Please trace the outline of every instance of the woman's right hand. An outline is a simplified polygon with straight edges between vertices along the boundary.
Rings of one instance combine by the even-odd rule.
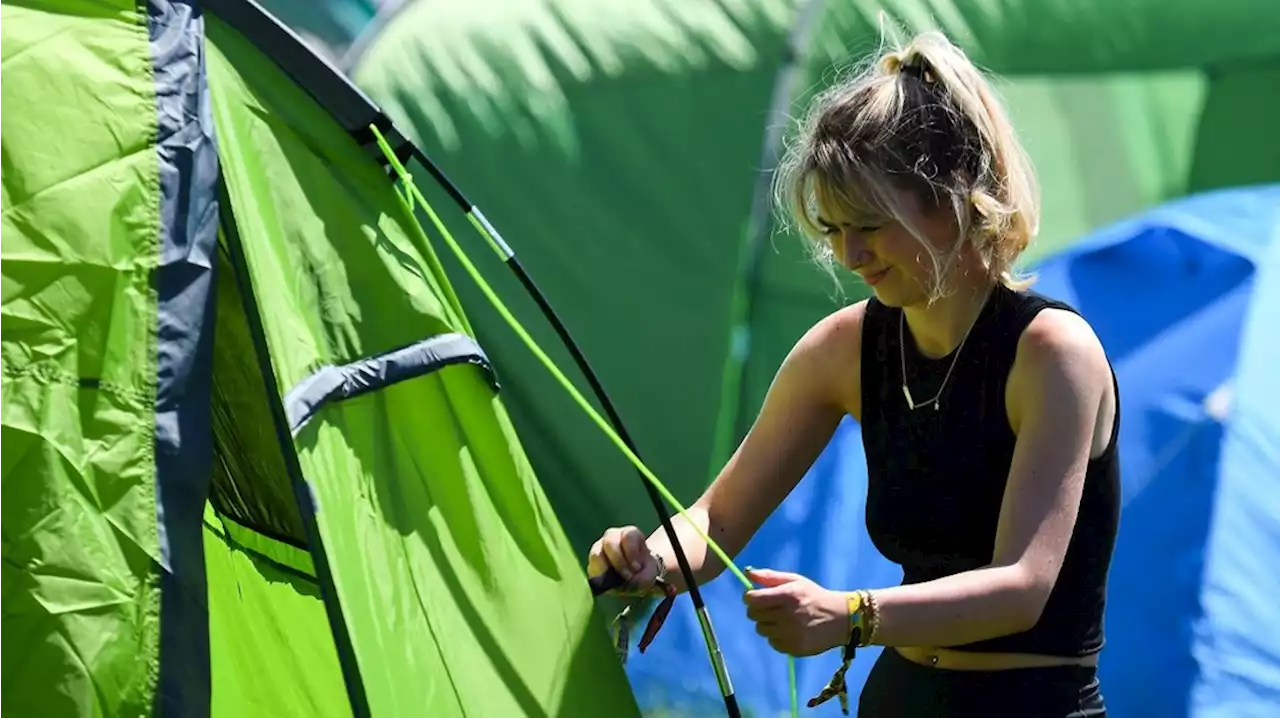
[[[645,534],[634,526],[610,528],[594,543],[589,552],[587,572],[589,578],[604,574],[612,567],[629,584],[621,591],[627,593],[647,593],[653,589],[659,570],[659,563],[648,548]]]

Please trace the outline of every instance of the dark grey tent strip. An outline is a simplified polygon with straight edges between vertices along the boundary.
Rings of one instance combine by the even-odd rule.
[[[498,383],[489,360],[477,343],[469,337],[459,334],[447,334],[431,338],[400,349],[340,366],[327,366],[304,379],[289,391],[284,401],[291,432],[295,434],[326,404],[351,398],[436,371],[446,366],[457,364],[471,364],[483,369],[492,389],[497,392]]]
[[[158,296],[154,441],[156,518],[160,553],[159,664],[151,715],[209,716],[211,681],[206,575],[201,521],[212,476],[213,449],[210,413],[213,324],[213,267],[217,253],[218,185],[219,166],[204,60],[204,19],[190,0],[148,0],[146,6],[151,67],[156,103],[156,152],[159,186],[159,262],[155,279]]]

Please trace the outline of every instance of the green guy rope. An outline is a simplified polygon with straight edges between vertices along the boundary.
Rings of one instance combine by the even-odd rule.
[[[655,487],[672,507],[688,520],[698,534],[734,574],[747,589],[753,589],[753,585],[722,548],[693,522],[687,511],[667,488],[637,456],[625,444],[613,429],[596,411],[537,344],[503,303],[474,266],[417,187],[413,183],[407,170],[397,159],[376,127],[371,126],[380,146],[412,195],[428,214],[465,269],[500,314],[527,346],[578,404],[618,448]],[[407,207],[412,212],[412,205],[406,201]]]
[[[415,203],[422,207],[463,267],[499,314],[572,398],[666,501],[692,526],[699,536],[747,590],[756,588],[724,550],[693,521],[686,509],[608,423],[590,404],[528,333],[501,300],[470,260],[414,182],[411,174],[398,158],[376,126],[369,125],[379,147],[405,187],[405,193],[396,192],[412,218]],[[485,221],[467,213],[471,223],[494,250],[503,258],[510,256],[510,250],[497,240]],[[792,715],[799,715],[795,680],[794,657],[788,655],[788,670]],[[713,654],[712,659],[718,682],[725,688],[726,676],[722,656]],[[713,644],[704,610],[698,614],[710,649]],[[416,228],[425,235],[421,226]]]

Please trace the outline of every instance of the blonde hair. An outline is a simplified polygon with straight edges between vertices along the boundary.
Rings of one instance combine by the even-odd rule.
[[[851,78],[815,96],[797,136],[790,141],[775,176],[775,198],[811,241],[819,259],[829,265],[833,255],[817,216],[820,206],[847,216],[898,220],[924,245],[934,265],[934,285],[929,291],[931,301],[942,295],[945,276],[966,242],[972,243],[991,277],[1016,290],[1031,285],[1033,278],[1014,277],[1014,263],[1036,234],[1039,220],[1039,192],[1034,171],[1005,112],[985,78],[960,49],[939,32],[927,32],[914,37],[906,47],[886,52]],[[925,239],[905,204],[908,197],[928,208],[950,205],[959,228],[958,240],[949,251],[940,252]]]

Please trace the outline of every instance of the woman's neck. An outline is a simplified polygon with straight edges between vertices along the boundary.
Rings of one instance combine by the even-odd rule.
[[[995,281],[983,277],[978,281],[964,281],[963,277],[954,280],[954,288],[931,304],[927,300],[904,307],[906,324],[921,354],[934,359],[945,357],[955,350],[968,334],[975,323],[995,285]]]

